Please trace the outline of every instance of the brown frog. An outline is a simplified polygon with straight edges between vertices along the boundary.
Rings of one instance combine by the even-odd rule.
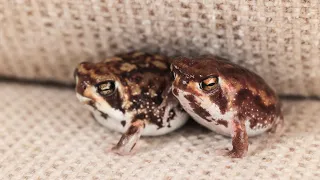
[[[85,62],[79,64],[75,71],[76,87],[76,94],[79,100],[83,103],[89,105],[91,108],[94,118],[103,125],[113,130],[123,133],[122,137],[116,146],[111,150],[122,155],[129,154],[141,136],[155,136],[165,134],[175,130],[187,122],[188,116],[171,93],[171,89],[172,78],[170,74],[170,65],[167,58],[157,55],[140,52],[133,52],[109,58],[102,62],[95,63]]]
[[[237,158],[245,156],[248,150],[248,136],[254,136],[267,131],[274,131],[283,125],[283,119],[281,111],[279,99],[275,93],[266,83],[263,79],[253,72],[222,58],[213,56],[203,56],[195,58],[186,58],[182,57],[174,59],[172,63],[171,69],[175,77],[172,88],[173,94],[177,97],[183,107],[194,120],[208,128],[220,134],[232,137],[232,141],[233,149],[224,154]]]

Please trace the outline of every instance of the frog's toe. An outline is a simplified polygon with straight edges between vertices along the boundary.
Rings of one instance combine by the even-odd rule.
[[[247,152],[245,151],[240,151],[230,150],[227,148],[223,149],[220,149],[216,150],[216,153],[221,156],[227,156],[233,158],[241,158],[245,156],[246,156]]]
[[[135,150],[138,148],[134,148],[131,150],[127,150],[129,149],[122,147],[114,146],[112,147],[107,149],[106,151],[107,153],[111,153],[123,156],[133,155],[136,154],[137,151]]]
[[[228,152],[227,155],[228,156],[232,158],[241,158],[245,156],[246,156],[247,152],[245,151],[239,151],[241,152],[232,150]]]

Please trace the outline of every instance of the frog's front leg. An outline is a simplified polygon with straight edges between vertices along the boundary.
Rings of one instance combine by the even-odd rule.
[[[247,154],[248,148],[248,138],[245,125],[245,121],[243,120],[235,120],[231,121],[232,126],[231,129],[232,143],[233,149],[226,154],[233,158],[239,158],[243,157]]]
[[[232,120],[231,123],[231,129],[232,145],[233,147],[231,151],[227,150],[222,150],[222,153],[219,149],[218,153],[221,154],[232,157],[233,158],[240,158],[246,156],[248,149],[248,138],[245,125],[245,122],[241,120]]]
[[[143,130],[145,127],[145,121],[140,119],[138,120],[133,121],[128,129],[122,136],[117,144],[111,150],[116,153],[120,155],[127,155],[131,153],[137,142],[139,140]]]

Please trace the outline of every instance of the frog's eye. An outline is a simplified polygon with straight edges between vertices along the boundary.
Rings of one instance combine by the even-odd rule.
[[[99,94],[105,96],[111,95],[115,90],[115,82],[113,81],[104,81],[106,82],[102,82],[96,85]]]
[[[218,82],[218,78],[216,77],[210,77],[206,79],[201,82],[200,81],[200,85],[199,83],[201,89],[206,91],[210,91],[214,89],[217,86]]]

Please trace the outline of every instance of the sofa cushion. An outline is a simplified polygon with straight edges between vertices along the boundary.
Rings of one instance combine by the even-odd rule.
[[[231,147],[231,140],[208,130],[191,121],[179,130],[167,135],[156,137],[142,137],[138,144],[136,154],[129,156],[118,156],[106,151],[117,142],[121,135],[105,128],[100,125],[91,117],[89,112],[78,102],[72,89],[10,83],[0,83],[0,95],[1,99],[0,106],[0,179],[151,179],[235,179],[286,179],[316,179],[320,176],[319,172],[320,142],[320,102],[309,100],[284,100],[284,109],[286,127],[283,135],[279,137],[266,134],[249,139],[250,143],[248,156],[242,159],[231,159],[227,157],[218,156],[215,150],[220,148]]]

